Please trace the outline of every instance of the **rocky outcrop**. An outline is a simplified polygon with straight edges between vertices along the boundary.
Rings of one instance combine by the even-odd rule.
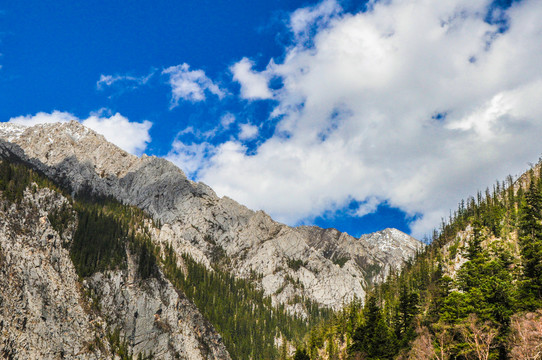
[[[396,229],[389,228],[384,230],[361,236],[359,241],[364,241],[369,245],[369,249],[382,264],[386,264],[372,280],[375,281],[384,281],[392,268],[399,270],[405,259],[404,255],[407,253],[411,256],[421,249],[423,245],[419,241]]]
[[[33,190],[27,189],[21,202],[17,204],[0,199],[0,310],[0,358],[19,359],[101,359],[114,357],[107,336],[117,330],[131,353],[151,355],[161,359],[230,359],[221,338],[193,305],[166,280],[161,273],[147,280],[137,280],[135,274],[136,264],[129,258],[127,269],[97,273],[81,282],[77,275],[68,250],[73,231],[64,231],[61,237],[52,227],[48,217],[49,213],[70,203],[61,195],[47,188],[37,189],[34,185]],[[78,220],[75,216],[68,222],[68,229],[74,229]]]
[[[125,203],[139,207],[151,215],[162,226],[154,232],[155,242],[162,244],[170,244],[178,254],[187,253],[210,268],[214,265],[230,271],[238,277],[250,278],[278,303],[288,304],[292,311],[302,313],[304,309],[292,301],[296,295],[336,309],[356,297],[364,299],[366,284],[382,280],[388,273],[390,268],[397,268],[422,245],[416,240],[394,229],[388,229],[376,235],[357,239],[333,229],[322,229],[315,227],[292,228],[274,221],[262,211],[253,211],[226,197],[220,198],[205,184],[192,182],[173,164],[163,159],[145,156],[139,158],[129,154],[109,143],[101,136],[75,122],[60,124],[45,124],[27,128],[0,123],[0,155],[24,161],[77,192],[83,190],[112,196]]]
[[[67,250],[62,245],[62,240],[51,227],[47,219],[48,211],[62,204],[66,200],[47,190],[42,190],[33,195],[27,192],[24,204],[18,207],[3,201],[0,207],[0,294],[0,357],[14,359],[53,359],[57,358],[96,359],[105,357],[108,353],[105,337],[105,329],[92,313],[86,311],[85,303],[78,285],[78,280]],[[96,343],[104,344],[103,348],[92,345]]]
[[[121,329],[122,334],[134,353],[150,354],[159,359],[186,359],[190,360],[209,359],[226,359],[230,358],[222,342],[222,338],[203,317],[196,307],[182,294],[178,293],[170,283],[160,274],[140,283],[136,276],[136,264],[129,258],[128,269],[98,273],[85,280],[85,288],[95,295],[103,316],[108,319],[109,326],[116,329]]]

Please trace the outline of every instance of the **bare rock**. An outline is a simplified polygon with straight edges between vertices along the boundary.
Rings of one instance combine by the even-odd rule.
[[[45,188],[32,191],[26,190],[20,203],[16,204],[0,199],[0,305],[0,357],[16,359],[94,359],[113,358],[108,341],[108,334],[117,329],[133,354],[152,354],[161,359],[230,359],[220,336],[203,317],[195,306],[173,287],[171,283],[161,275],[144,281],[137,280],[135,274],[136,265],[131,260],[127,269],[97,273],[82,283],[77,275],[68,250],[73,231],[64,231],[62,237],[52,228],[48,218],[50,212],[69,204],[68,200],[58,193]],[[75,214],[66,226],[74,230],[77,221]]]

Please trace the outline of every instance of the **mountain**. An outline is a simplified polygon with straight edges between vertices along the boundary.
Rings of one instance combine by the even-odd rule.
[[[0,126],[0,137],[6,141],[0,147],[4,155],[22,160],[76,192],[83,190],[102,195],[111,196],[120,201],[137,207],[145,211],[162,224],[157,236],[157,242],[171,244],[178,254],[187,253],[210,268],[217,246],[232,261],[226,268],[240,278],[248,278],[253,271],[261,276],[259,283],[267,295],[272,295],[275,302],[286,303],[296,294],[305,296],[318,303],[337,309],[355,297],[364,298],[366,284],[385,278],[391,268],[397,269],[421,247],[421,243],[397,230],[385,230],[383,239],[389,239],[390,247],[376,246],[378,236],[367,236],[357,239],[333,229],[326,230],[315,227],[292,228],[276,222],[262,211],[252,211],[226,197],[220,198],[206,184],[190,182],[178,167],[164,159],[144,156],[140,158],[127,153],[108,142],[100,135],[72,120],[68,123],[39,125],[28,128],[7,124]],[[301,282],[303,289],[301,295],[285,277]]]
[[[94,359],[109,358],[116,354],[120,356],[130,353],[150,355],[163,359],[230,359],[221,338],[193,304],[168,281],[158,270],[153,277],[142,280],[138,273],[138,257],[131,253],[120,267],[81,278],[74,260],[73,246],[78,238],[76,205],[49,182],[21,166],[14,166],[3,161],[0,173],[0,287],[3,291],[0,295],[0,357],[8,359],[40,359],[44,358]],[[95,236],[103,236],[105,232],[96,230]]]
[[[229,351],[235,358],[252,350],[241,346],[261,336],[266,345],[255,349],[273,347],[302,335],[304,326],[321,318],[327,309],[338,310],[355,298],[364,299],[368,285],[380,282],[424,247],[420,242],[395,229],[389,229],[357,239],[337,230],[306,226],[290,227],[274,221],[262,211],[253,211],[226,197],[219,198],[207,184],[191,182],[179,168],[166,160],[149,156],[136,157],[107,142],[104,137],[76,122],[25,127],[0,123],[0,156],[6,164],[21,164],[25,170],[5,169],[11,175],[31,170],[56,185],[35,190],[19,188],[15,206],[5,199],[5,226],[1,246],[5,286],[14,290],[24,284],[22,296],[6,299],[1,326],[9,333],[0,350],[9,355],[16,349],[18,356],[46,357],[71,350],[70,357],[90,358],[125,348],[136,354],[154,354],[162,358],[229,358],[218,332],[223,336]],[[240,311],[249,297],[260,300],[247,307],[247,315],[258,308],[267,325],[278,323],[273,330],[240,338],[242,324],[235,319],[225,319],[217,308],[239,303],[232,311]],[[87,249],[84,242],[93,242],[101,236],[112,240]],[[227,302],[211,293],[220,288],[232,295]],[[118,243],[119,234],[145,237],[143,241],[127,238]],[[131,217],[136,208],[142,212],[135,223]],[[96,229],[102,229],[99,235],[85,234]],[[95,227],[88,225],[93,219],[100,219]],[[43,349],[38,348],[39,343],[53,344]],[[205,287],[209,293],[203,295],[197,290]],[[78,353],[82,347],[88,350],[84,356]],[[101,245],[108,251],[96,254]],[[94,303],[96,312],[85,309]],[[8,185],[3,193],[13,194]],[[61,301],[66,295],[72,303]]]

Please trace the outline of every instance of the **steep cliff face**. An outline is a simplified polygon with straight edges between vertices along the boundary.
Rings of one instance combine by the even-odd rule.
[[[274,303],[288,304],[292,311],[303,313],[303,309],[293,302],[296,294],[336,310],[356,296],[363,299],[367,284],[383,279],[391,268],[397,268],[422,245],[416,240],[396,230],[386,230],[379,235],[368,236],[357,239],[333,229],[326,230],[315,227],[292,228],[274,221],[262,211],[252,211],[226,197],[220,198],[206,185],[188,180],[182,171],[166,160],[147,156],[139,158],[129,154],[109,143],[101,136],[75,122],[61,124],[46,124],[27,128],[6,124],[0,124],[0,152],[2,156],[22,159],[49,176],[77,191],[84,190],[115,197],[119,201],[139,207],[161,223],[161,228],[155,231],[154,238],[159,244],[170,244],[178,254],[188,253],[195,259],[209,267],[213,264],[231,272],[237,277],[248,278],[255,274],[255,283],[273,298]],[[225,256],[229,261],[220,261]]]
[[[18,207],[3,200],[0,209],[0,287],[2,291],[0,295],[0,329],[1,335],[0,354],[5,358],[19,359],[44,358],[79,358],[98,359],[108,354],[108,348],[101,349],[97,347],[93,349],[91,345],[97,340],[105,343],[105,329],[95,316],[85,309],[85,302],[78,287],[77,277],[67,251],[62,245],[63,241],[51,227],[47,219],[48,211],[62,204],[65,200],[50,191],[44,190],[35,194],[25,193],[24,204]]]
[[[49,215],[61,208],[70,207],[69,201],[59,193],[47,188],[39,188],[34,183],[25,192],[19,202],[8,201],[3,194],[0,198],[0,317],[0,357],[12,359],[95,359],[112,358],[118,350],[111,341],[111,334],[117,331],[122,343],[130,353],[148,355],[152,354],[161,359],[230,359],[219,335],[202,316],[196,307],[174,289],[159,271],[154,277],[145,280],[137,279],[135,260],[129,257],[128,266],[122,269],[99,272],[81,282],[70,256],[69,248],[77,221],[75,213],[64,219],[65,231],[60,235],[51,224]]]
[[[187,300],[183,294],[179,294],[169,282],[160,274],[156,277],[149,278],[142,283],[137,280],[135,259],[128,259],[128,270],[118,270],[95,274],[84,282],[86,288],[96,297],[102,316],[106,318],[110,327],[122,330],[122,334],[130,348],[136,354],[150,354],[159,359],[188,359],[192,360],[207,359],[230,359],[221,338],[193,304]]]

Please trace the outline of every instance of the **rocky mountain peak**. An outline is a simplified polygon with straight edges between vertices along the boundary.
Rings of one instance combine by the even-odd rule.
[[[387,252],[393,249],[398,248],[405,250],[405,248],[412,250],[420,249],[421,243],[416,239],[395,228],[386,228],[386,229],[369,234],[364,235],[361,237],[370,247],[379,249],[380,251]]]
[[[0,131],[0,136],[8,141],[18,145],[23,148],[27,157],[35,159],[50,166],[55,166],[70,158],[81,163],[91,163],[100,177],[112,176],[122,176],[129,172],[131,168],[144,160],[128,153],[106,140],[104,136],[99,134],[76,121],[70,121],[63,123],[56,123],[40,124],[29,127],[23,127],[13,124],[4,124]]]

